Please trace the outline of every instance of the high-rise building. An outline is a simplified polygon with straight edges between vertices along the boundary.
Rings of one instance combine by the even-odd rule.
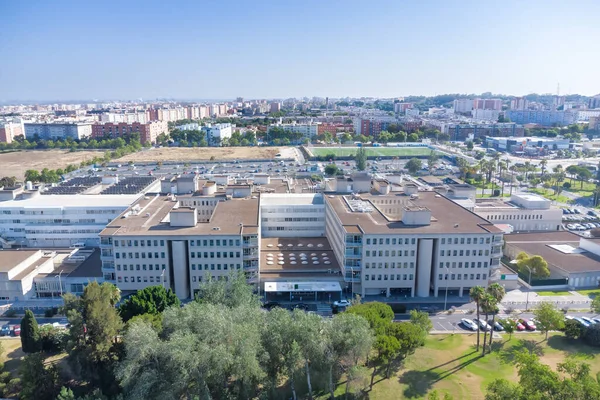
[[[12,143],[16,136],[25,136],[25,134],[22,123],[4,122],[0,121],[0,142],[8,143]]]
[[[588,108],[592,109],[599,108],[600,108],[600,94],[598,94],[589,99],[588,104]]]
[[[473,100],[473,108],[475,109],[492,110],[496,110],[501,111],[502,109],[502,100],[500,99],[477,99]]]
[[[406,110],[414,108],[413,107],[413,103],[405,103],[399,102],[401,103],[394,103],[394,112],[398,114],[403,114],[407,111]]]
[[[455,100],[454,101],[454,111],[457,113],[469,113],[472,111],[473,107],[473,100],[471,99],[457,99]]]
[[[528,110],[520,111],[512,110],[507,112],[507,114],[510,120],[519,124],[535,123],[544,126],[562,126],[572,124],[577,120],[577,112],[567,111],[541,110]]]
[[[270,112],[273,113],[281,111],[281,103],[279,102],[273,102],[271,103],[270,104]]]
[[[527,110],[529,106],[529,102],[526,98],[522,97],[518,97],[511,100],[510,107],[511,110]]]
[[[152,144],[156,142],[156,138],[161,134],[168,134],[168,121],[152,121],[144,124],[135,122],[133,123],[97,123],[92,126],[92,137],[98,139],[106,137],[114,138],[118,137],[122,137],[128,134],[135,133],[139,133],[140,137],[140,142],[143,144]]]
[[[26,138],[32,138],[37,135],[40,139],[64,139],[69,138],[78,140],[90,137],[92,133],[92,123],[85,123],[71,122],[69,123],[25,123],[24,125]]]

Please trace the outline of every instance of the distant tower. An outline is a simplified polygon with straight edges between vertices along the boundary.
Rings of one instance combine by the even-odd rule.
[[[330,98],[326,97],[326,111],[328,111],[329,105],[329,99]]]

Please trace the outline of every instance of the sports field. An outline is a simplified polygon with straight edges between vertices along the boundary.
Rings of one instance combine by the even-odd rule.
[[[431,153],[431,149],[427,147],[364,147],[368,157],[388,156],[411,157],[427,156]],[[332,153],[336,155],[336,157],[347,157],[356,153],[359,147],[309,147],[308,150],[315,156],[325,156]]]

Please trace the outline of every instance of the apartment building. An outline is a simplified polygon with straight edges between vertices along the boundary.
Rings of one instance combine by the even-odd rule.
[[[477,99],[473,100],[473,109],[494,110],[501,111],[502,109],[502,100],[500,99]]]
[[[471,99],[458,99],[454,100],[454,112],[457,113],[470,113],[473,108],[473,100]]]
[[[0,142],[8,143],[12,143],[16,136],[24,136],[23,123],[5,122],[0,121]]]
[[[167,121],[152,121],[147,123],[142,123],[136,122],[128,123],[124,122],[116,123],[109,122],[105,123],[97,123],[92,126],[92,132],[91,136],[96,139],[100,139],[108,137],[113,138],[121,137],[133,133],[139,133],[141,144],[152,144],[156,142],[156,138],[161,134],[168,134],[168,125]]]
[[[270,104],[270,112],[273,113],[281,111],[281,103],[279,102],[273,102],[271,103]]]
[[[518,97],[511,100],[510,105],[510,109],[513,110],[527,110],[529,107],[529,102],[526,98],[522,97]]]
[[[231,137],[232,133],[232,125],[229,123],[221,123],[217,124],[208,124],[201,129],[205,131],[207,136],[206,139],[209,145],[214,146],[221,146],[222,141]]]
[[[65,139],[69,138],[78,140],[90,137],[92,133],[92,123],[66,122],[62,123],[25,123],[24,126],[26,138],[32,138],[37,135],[41,139],[51,140],[58,139]]]
[[[345,281],[352,284],[352,291],[363,296],[395,293],[410,296],[427,297],[448,290],[456,291],[459,296],[467,295],[470,288],[477,285],[486,286],[489,278],[495,269],[499,268],[502,251],[502,231],[487,221],[434,192],[424,192],[411,194],[343,196],[337,195],[325,196],[326,212],[326,233],[341,268]]]
[[[525,110],[521,111],[515,110],[507,111],[508,118],[513,122],[520,124],[525,124],[532,123],[544,126],[562,126],[574,123],[577,119],[577,113],[569,110],[565,111],[535,110]]]
[[[408,110],[413,108],[413,103],[405,103],[401,102],[399,103],[394,103],[394,112],[398,114],[403,114]]]
[[[472,109],[471,114],[472,118],[477,120],[496,121],[498,120],[500,114],[500,110],[484,109]]]
[[[319,134],[319,124],[311,122],[304,124],[293,123],[291,124],[274,124],[269,126],[268,131],[269,133],[275,127],[284,129],[283,130],[302,134],[303,138],[311,139]]]

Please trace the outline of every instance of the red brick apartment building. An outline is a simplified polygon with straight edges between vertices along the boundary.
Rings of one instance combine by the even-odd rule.
[[[140,135],[140,140],[142,144],[151,143],[149,144],[155,143],[158,136],[163,133],[168,134],[168,123],[165,121],[151,121],[151,122],[144,124],[136,122],[128,124],[129,123],[97,123],[92,125],[92,138],[99,139],[106,137],[117,138],[137,131]]]

